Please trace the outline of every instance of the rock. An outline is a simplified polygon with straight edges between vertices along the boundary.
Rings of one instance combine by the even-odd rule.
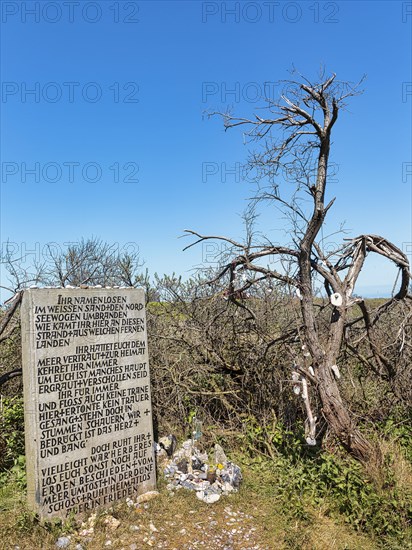
[[[220,464],[225,465],[227,462],[228,461],[223,449],[219,444],[215,444],[215,464]]]
[[[84,527],[94,527],[97,521],[97,514],[95,513],[93,513],[87,520],[86,522],[83,522],[81,526]]]
[[[167,435],[169,436],[163,437],[159,440],[159,444],[166,452],[169,457],[171,457],[175,451],[177,446],[177,441],[176,437],[172,434]]]
[[[191,459],[193,452],[193,441],[190,439],[183,442],[182,446],[183,456],[188,459],[191,460]]]
[[[203,463],[201,459],[198,456],[194,456],[191,458],[192,462],[192,466],[193,470],[201,470]]]
[[[242,476],[240,468],[235,464],[228,462],[226,468],[222,470],[221,475],[222,481],[230,484],[236,489],[238,489],[242,480]]]
[[[190,490],[194,490],[195,489],[195,485],[191,482],[187,480],[182,480],[180,484],[183,487]]]
[[[149,527],[150,530],[155,533],[156,532],[158,532],[158,530],[154,525],[152,522],[150,522]]]
[[[222,485],[222,489],[223,493],[228,494],[231,492],[233,492],[235,489],[230,482],[223,482]]]
[[[174,476],[178,469],[177,465],[176,464],[172,462],[172,463],[165,467],[164,470],[164,474],[166,477],[170,477]]]
[[[86,537],[92,535],[93,535],[94,531],[94,527],[90,527],[89,529],[83,529],[83,530],[79,532],[79,536]]]
[[[105,518],[104,523],[106,525],[112,530],[116,530],[119,526],[121,522],[117,519],[110,515]]]
[[[186,474],[187,474],[188,470],[188,463],[187,459],[182,459],[181,461],[177,463],[177,468],[181,473]]]
[[[220,495],[217,493],[210,493],[203,491],[198,491],[196,494],[197,498],[208,504],[211,504],[216,502],[220,499]]]
[[[200,459],[204,466],[206,466],[208,462],[209,458],[208,459],[208,454],[205,452],[196,452],[196,457]]]
[[[192,450],[193,446],[193,443],[191,439],[188,439],[182,443],[182,448],[185,450]]]
[[[205,490],[209,489],[211,486],[209,482],[207,481],[200,481],[195,483],[195,489],[196,491]]]
[[[146,502],[147,502],[160,495],[158,491],[150,491],[141,495],[136,498],[136,504],[140,504]]]
[[[69,546],[70,542],[70,537],[62,536],[63,537],[59,537],[55,545],[58,548],[66,548]]]

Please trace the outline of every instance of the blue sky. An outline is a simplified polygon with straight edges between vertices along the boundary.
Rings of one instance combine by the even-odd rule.
[[[365,94],[352,100],[335,127],[333,157],[340,170],[328,193],[338,198],[330,214],[329,230],[345,220],[350,235],[371,233],[383,235],[412,255],[411,206],[411,113],[412,97],[411,50],[412,2],[235,2],[85,1],[72,2],[2,2],[1,51],[2,93],[1,116],[1,243],[13,242],[29,262],[51,241],[60,245],[96,235],[107,242],[139,247],[149,272],[189,275],[194,266],[205,263],[205,249],[200,246],[182,253],[186,241],[179,239],[185,228],[240,238],[242,234],[241,214],[254,186],[225,171],[246,160],[247,154],[240,131],[224,132],[221,121],[203,116],[204,110],[232,106],[235,114],[251,115],[260,104],[253,101],[258,90],[277,90],[272,83],[287,78],[292,65],[308,76],[315,77],[321,63],[340,79],[356,81],[366,73]],[[394,271],[390,266],[371,258],[357,289],[366,295],[382,294],[392,288]],[[276,240],[284,239],[285,223],[275,211],[264,210],[258,228]],[[206,166],[217,174],[205,176]]]

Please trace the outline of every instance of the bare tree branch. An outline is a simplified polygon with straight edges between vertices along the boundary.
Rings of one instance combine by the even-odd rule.
[[[375,454],[373,447],[359,431],[353,418],[343,402],[336,377],[337,362],[346,330],[363,319],[366,333],[375,360],[390,376],[394,376],[389,361],[378,347],[373,326],[393,302],[406,298],[410,279],[409,262],[405,254],[384,238],[374,235],[362,235],[330,253],[323,251],[323,237],[319,239],[320,232],[335,199],[325,202],[327,185],[332,131],[341,111],[346,105],[346,100],[361,93],[360,84],[338,81],[335,74],[326,77],[322,73],[318,82],[313,82],[299,74],[300,80],[287,82],[290,90],[281,96],[279,101],[269,100],[267,104],[268,116],[255,115],[254,118],[235,117],[228,113],[210,113],[222,116],[225,130],[241,126],[247,139],[258,143],[261,149],[249,157],[249,171],[258,170],[256,180],[270,180],[270,186],[259,186],[257,195],[252,199],[255,205],[264,200],[274,201],[285,212],[292,226],[291,233],[295,248],[256,243],[249,237],[245,245],[226,237],[204,235],[190,230],[185,232],[198,238],[189,247],[209,239],[223,240],[232,246],[233,257],[224,263],[210,281],[214,284],[223,280],[228,282],[227,296],[245,309],[246,292],[272,279],[297,289],[303,323],[296,333],[311,357],[314,380],[323,405],[323,415],[344,446],[359,460],[369,461]],[[401,273],[400,288],[394,297],[371,315],[364,302],[353,294],[368,252],[380,254],[397,265]],[[315,283],[318,278],[322,280],[331,304],[331,313],[326,339],[319,328],[316,314]],[[281,196],[282,168],[295,176],[295,193]],[[358,303],[362,310],[362,316],[354,321],[348,319],[348,309]],[[310,427],[310,438],[314,437],[314,415],[309,401],[305,401]],[[310,203],[302,202],[299,193],[303,190],[308,194]],[[275,265],[261,265],[269,255],[275,259]],[[275,140],[272,134],[279,129],[280,140]],[[238,274],[241,269],[244,279],[239,282]],[[288,336],[282,335],[281,339],[288,340]]]
[[[9,300],[10,304],[8,308],[2,317],[0,321],[0,336],[2,336],[9,323],[22,300],[23,291],[18,291],[11,300]]]
[[[16,369],[14,370],[9,372],[2,375],[0,375],[0,387],[10,380],[18,376],[22,376],[22,369]]]

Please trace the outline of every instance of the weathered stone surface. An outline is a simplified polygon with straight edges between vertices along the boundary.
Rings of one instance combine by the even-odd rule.
[[[149,370],[145,319],[144,292],[139,289],[30,289],[25,292],[22,305],[22,329],[28,495],[29,504],[41,517],[64,516],[70,511],[79,512],[110,504],[119,499],[142,494],[155,489],[155,466],[154,461]]]
[[[224,464],[227,462],[227,458],[222,447],[218,444],[215,444],[215,463],[218,464]]]

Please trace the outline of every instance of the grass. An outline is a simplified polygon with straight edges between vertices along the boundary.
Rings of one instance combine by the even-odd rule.
[[[70,550],[79,543],[86,550],[121,549],[167,548],[176,550],[203,548],[210,550],[227,548],[240,549],[255,548],[259,549],[370,550],[381,547],[379,541],[370,536],[356,532],[346,523],[343,516],[331,516],[329,506],[324,503],[316,505],[302,498],[301,506],[296,507],[279,495],[273,470],[264,465],[260,471],[257,467],[250,468],[246,458],[240,455],[235,458],[241,466],[244,474],[244,481],[239,492],[227,497],[223,497],[214,505],[207,505],[197,499],[194,493],[182,489],[170,495],[163,480],[159,479],[159,497],[137,507],[128,507],[125,502],[120,502],[108,510],[99,512],[95,520],[94,533],[88,537],[80,536],[82,518],[72,519],[64,523],[40,524],[25,507],[23,490],[12,478],[0,491],[1,526],[0,533],[0,550],[10,550],[18,546],[21,550],[54,549],[57,538],[63,534],[71,536]],[[104,522],[109,515],[119,519],[120,525],[114,530]]]

